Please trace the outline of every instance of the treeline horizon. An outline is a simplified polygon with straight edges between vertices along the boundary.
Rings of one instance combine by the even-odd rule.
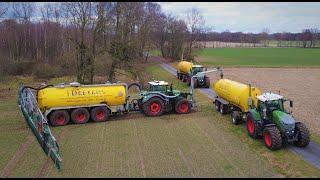
[[[140,75],[135,65],[146,62],[151,50],[159,49],[163,57],[175,60],[184,59],[194,60],[194,46],[197,41],[204,41],[247,42],[251,43],[266,42],[271,39],[291,40],[307,42],[304,47],[313,47],[314,42],[319,40],[319,29],[305,29],[300,33],[291,33],[269,34],[268,28],[257,34],[237,32],[233,33],[229,32],[214,33],[211,28],[206,26],[201,12],[196,9],[188,9],[182,18],[164,13],[159,4],[152,2],[71,2],[49,3],[39,8],[41,18],[37,20],[31,20],[38,11],[34,2],[0,2],[0,75],[33,75],[43,78],[47,78],[68,75],[76,75],[79,83],[92,83],[95,74],[106,76],[109,81],[114,81],[119,68],[131,73],[135,76]]]

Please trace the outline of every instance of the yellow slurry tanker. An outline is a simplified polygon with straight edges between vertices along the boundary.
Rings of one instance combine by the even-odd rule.
[[[68,123],[69,119],[74,123],[80,124],[85,123],[91,118],[92,120],[97,122],[101,121],[105,121],[108,116],[112,111],[111,107],[116,106],[123,106],[126,104],[127,96],[127,85],[122,83],[112,84],[88,85],[81,85],[78,83],[72,83],[69,85],[63,85],[45,88],[38,91],[37,100],[41,111],[48,115],[50,121],[52,125],[64,125]],[[69,118],[69,114],[67,111],[71,111]]]
[[[263,137],[266,147],[272,150],[276,150],[289,143],[293,143],[299,147],[306,147],[310,141],[310,136],[308,128],[301,122],[297,122],[294,118],[291,112],[284,108],[284,103],[289,101],[291,109],[293,105],[293,101],[284,99],[281,95],[270,93],[261,93],[261,90],[255,87],[226,79],[220,79],[214,84],[214,88],[216,95],[214,102],[216,110],[222,114],[231,113],[232,121],[233,124],[239,124],[242,120],[246,120],[246,124],[248,133],[252,138],[259,138]]]
[[[183,82],[187,82],[188,86],[190,86],[191,82],[191,77],[194,77],[194,88],[198,87],[202,87],[209,88],[210,86],[210,78],[205,75],[205,73],[201,73],[205,71],[206,71],[202,65],[196,65],[190,62],[182,60],[182,61],[179,62],[177,71],[177,75],[178,79],[182,80]]]

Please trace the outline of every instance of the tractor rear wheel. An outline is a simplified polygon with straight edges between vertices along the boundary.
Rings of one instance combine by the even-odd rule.
[[[188,100],[184,98],[179,100],[178,100],[175,105],[175,111],[179,114],[185,114],[190,113],[191,107],[191,106]]]
[[[164,111],[164,106],[165,108],[163,100],[157,97],[153,97],[143,104],[143,112],[148,116],[158,116],[162,115]]]
[[[296,130],[298,140],[294,142],[295,145],[299,147],[305,147],[309,144],[310,140],[310,136],[309,131],[305,125],[306,124],[301,123],[297,123],[295,126],[295,132]]]
[[[71,121],[76,124],[83,124],[87,122],[88,122],[88,121],[90,117],[89,111],[85,108],[76,108],[78,109],[74,109],[71,113]]]
[[[215,103],[215,107],[216,111],[220,112],[220,102],[216,100]]]
[[[205,88],[209,88],[210,86],[210,81],[209,77],[205,77]]]
[[[247,129],[249,136],[255,139],[262,137],[258,135],[260,134],[259,133],[260,129],[258,125],[254,119],[249,113],[247,116],[246,124],[247,128]]]
[[[67,111],[65,110],[57,110],[53,111],[50,115],[49,119],[52,126],[62,126],[68,124],[69,120],[70,122],[70,117]]]
[[[267,148],[269,148],[271,150],[277,150],[281,148],[282,146],[282,138],[280,132],[276,126],[272,126],[270,127],[266,127],[263,132],[264,142]]]
[[[107,120],[109,116],[109,114],[110,114],[108,109],[105,107],[96,107],[92,109],[90,115],[91,115],[91,119],[95,122],[103,122]]]

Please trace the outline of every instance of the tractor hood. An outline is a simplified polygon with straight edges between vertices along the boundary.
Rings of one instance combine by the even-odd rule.
[[[281,127],[281,130],[284,131],[288,132],[294,131],[295,125],[295,120],[291,115],[284,112],[282,111],[276,110],[272,112],[273,118],[276,124]]]

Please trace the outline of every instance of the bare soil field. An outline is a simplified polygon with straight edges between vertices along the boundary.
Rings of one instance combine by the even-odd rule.
[[[254,86],[260,88],[263,92],[270,91],[277,93],[280,91],[280,94],[286,98],[290,99],[294,101],[293,114],[296,119],[306,123],[306,124],[312,131],[319,135],[320,135],[320,69],[316,68],[224,68],[224,78],[226,78],[244,83],[250,83]],[[219,79],[219,75],[215,74],[209,74],[212,83]]]

